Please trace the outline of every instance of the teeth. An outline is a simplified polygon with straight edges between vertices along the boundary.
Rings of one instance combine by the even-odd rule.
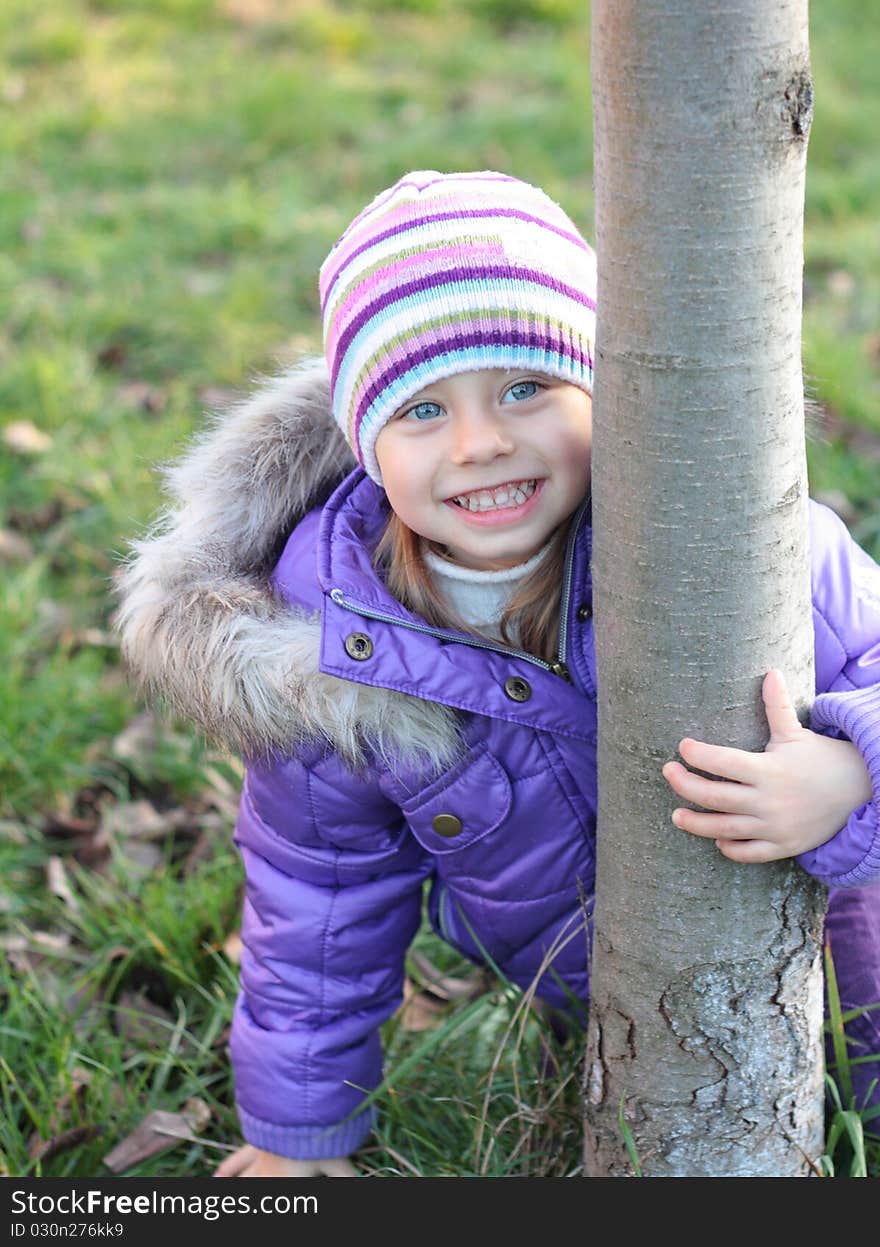
[[[532,480],[499,486],[494,490],[482,490],[455,497],[454,501],[458,505],[473,512],[481,512],[490,510],[521,505],[535,492],[537,481]]]

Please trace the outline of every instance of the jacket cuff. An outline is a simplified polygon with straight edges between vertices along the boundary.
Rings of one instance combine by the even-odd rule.
[[[317,1160],[346,1157],[354,1152],[362,1145],[375,1123],[375,1111],[373,1107],[358,1112],[337,1125],[323,1126],[287,1126],[262,1120],[251,1115],[239,1106],[238,1113],[244,1139],[253,1146],[280,1156],[298,1160]]]
[[[880,879],[880,709],[880,684],[865,688],[820,694],[813,702],[810,727],[815,731],[845,736],[857,746],[864,760],[871,779],[873,794],[871,801],[852,813],[845,827],[826,843],[797,857],[801,866],[831,887],[857,887]]]

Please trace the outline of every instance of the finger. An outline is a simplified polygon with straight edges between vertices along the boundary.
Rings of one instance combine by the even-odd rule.
[[[214,1171],[214,1177],[231,1177],[238,1176],[254,1160],[256,1153],[253,1145],[244,1145],[223,1160]]]
[[[755,789],[748,785],[709,779],[691,772],[678,762],[668,762],[662,769],[663,776],[678,795],[710,810],[728,813],[749,814],[753,812],[756,798]]]
[[[690,766],[733,781],[745,784],[754,784],[759,778],[762,755],[726,746],[715,745],[689,738],[683,738],[679,744],[679,753]]]
[[[716,846],[721,853],[730,860],[745,864],[752,864],[765,863],[782,859],[788,855],[777,845],[769,841],[757,839],[749,840],[736,840],[723,838],[716,841]]]
[[[757,830],[757,820],[744,816],[714,813],[707,813],[686,808],[677,808],[672,815],[672,820],[675,826],[697,836],[711,839],[724,838],[739,840],[746,840],[754,838]]]
[[[799,721],[782,673],[779,669],[769,669],[765,676],[762,686],[762,695],[772,742],[790,741],[800,736],[804,729]]]

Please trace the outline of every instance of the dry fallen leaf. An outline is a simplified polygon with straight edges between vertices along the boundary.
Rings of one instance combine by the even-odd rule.
[[[190,874],[199,864],[211,856],[217,843],[227,836],[232,819],[229,813],[222,814],[211,808],[216,804],[211,797],[192,800],[189,804],[159,811],[147,800],[104,804],[101,814],[101,827],[93,839],[93,848],[107,852],[114,848],[123,860],[137,871],[152,871],[164,865],[167,848],[162,845],[174,836],[195,841],[185,864],[185,873]]]
[[[57,837],[63,837],[83,835],[89,835],[95,832],[97,825],[96,818],[84,818],[78,817],[64,810],[58,810],[48,813],[44,828],[46,834]]]
[[[131,802],[122,802],[105,805],[102,812],[101,825],[101,835],[107,837],[118,837],[124,839],[153,840],[164,839],[173,826],[173,819],[166,815],[160,814],[152,804],[145,799]]]
[[[36,454],[43,453],[52,446],[52,437],[37,428],[31,421],[14,421],[4,427],[3,434],[3,440],[7,447],[15,453],[22,454]]]
[[[10,529],[0,529],[0,562],[6,563],[18,561],[29,561],[33,556],[33,546],[27,539],[20,534]]]
[[[210,1119],[210,1107],[203,1101],[194,1097],[186,1102],[183,1113],[154,1110],[147,1114],[135,1130],[123,1139],[104,1158],[104,1164],[115,1173],[123,1172],[144,1160],[177,1145],[181,1141],[198,1142],[197,1134],[203,1130]]]
[[[100,859],[115,849],[117,856],[134,876],[148,875],[164,863],[164,853],[158,842],[166,839],[174,824],[173,815],[160,814],[150,802],[141,800],[132,802],[108,803],[101,807],[101,825],[88,844],[88,854],[95,864],[94,868],[101,870]]]
[[[38,992],[40,998],[49,1009],[56,1011],[63,1007],[67,981],[58,971],[57,963],[30,947],[10,947],[6,949],[7,961],[21,981],[29,980]]]
[[[24,934],[0,934],[0,948],[9,952],[35,950],[63,954],[69,950],[71,941],[69,935],[65,933],[57,933],[34,930]]]
[[[855,289],[855,280],[851,273],[843,269],[837,269],[830,272],[827,279],[829,292],[833,295],[840,297],[846,297],[852,294]]]
[[[72,977],[68,964],[59,964],[59,957],[39,951],[37,944],[32,943],[27,946],[5,947],[7,961],[21,980],[29,979],[43,1001],[51,1010],[69,1019],[75,1036],[83,1036],[106,1024],[103,1008],[104,989],[93,980]],[[47,1127],[48,1133],[58,1133],[64,1122],[53,1118]]]
[[[130,381],[117,388],[117,396],[126,406],[138,408],[150,413],[157,413],[163,411],[167,404],[167,395],[161,390],[147,382],[139,381]]]
[[[115,945],[103,953],[103,957],[104,961],[109,963],[118,960],[122,960],[128,958],[132,955],[132,949],[125,945]]]
[[[183,878],[189,878],[201,865],[212,857],[217,838],[215,828],[212,826],[208,828],[204,827],[199,833],[192,848],[185,859],[182,869]]]
[[[86,1088],[91,1084],[92,1074],[86,1068],[77,1065],[72,1068],[69,1074],[70,1090],[64,1094],[54,1107],[46,1129],[52,1134],[60,1132],[66,1117],[75,1104],[81,1114],[83,1107]]]
[[[237,760],[231,760],[230,764],[238,778],[236,783],[231,782],[215,765],[206,768],[205,775],[209,785],[205,795],[206,801],[220,813],[229,817],[234,821],[237,817],[241,796],[241,779],[243,779],[243,772]]]
[[[66,905],[75,913],[81,912],[79,902],[72,890],[64,863],[62,858],[56,855],[51,855],[46,864],[46,871],[47,885],[51,893],[63,900]]]
[[[128,349],[123,341],[111,341],[97,352],[96,360],[100,367],[109,370],[120,369],[128,359]]]
[[[137,759],[154,751],[157,743],[157,723],[154,715],[148,711],[135,716],[114,739],[112,745],[112,754],[120,760]]]
[[[120,846],[119,855],[130,875],[141,877],[147,876],[158,870],[164,864],[164,854],[160,847],[154,843],[129,840]]]
[[[404,981],[404,1000],[398,1011],[401,1026],[405,1031],[420,1032],[436,1028],[448,1006],[445,1002],[418,988],[407,976]]]
[[[54,496],[49,498],[40,505],[28,510],[17,508],[12,508],[9,513],[9,522],[18,531],[33,533],[44,533],[57,524],[64,514],[65,505],[61,498]]]
[[[413,951],[408,955],[416,979],[406,975],[404,982],[404,1000],[398,1012],[402,1029],[416,1032],[435,1028],[440,1023],[450,1001],[475,999],[487,991],[490,981],[489,976],[479,968],[475,969],[465,978],[445,974],[423,954]]]
[[[71,1128],[46,1140],[35,1134],[31,1139],[28,1148],[29,1158],[34,1161],[47,1159],[63,1151],[68,1150],[103,1134],[106,1127],[94,1125],[82,1125]]]
[[[27,835],[21,824],[8,820],[0,820],[0,842],[5,841],[5,842],[21,846],[27,844]]]
[[[119,647],[119,640],[114,633],[95,627],[88,627],[75,633],[72,639],[74,649],[93,648],[115,649]]]
[[[426,988],[432,995],[445,1001],[475,999],[488,990],[489,978],[481,968],[476,968],[465,977],[448,975],[443,972],[422,953],[412,950],[409,955],[412,968],[416,976],[415,982],[417,986]]]

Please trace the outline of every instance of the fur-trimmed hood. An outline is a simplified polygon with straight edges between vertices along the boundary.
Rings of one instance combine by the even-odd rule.
[[[459,746],[456,714],[448,708],[392,690],[353,683],[319,671],[321,614],[294,610],[278,596],[269,578],[289,534],[307,512],[323,503],[356,463],[331,413],[328,380],[324,359],[307,359],[262,385],[253,395],[215,417],[179,461],[163,470],[170,503],[144,538],[136,542],[116,584],[120,604],[115,618],[125,661],[137,684],[149,698],[162,697],[173,711],[196,722],[209,738],[248,759],[286,753],[308,739],[329,742],[352,767],[364,764],[367,747],[382,757],[447,761]]]

